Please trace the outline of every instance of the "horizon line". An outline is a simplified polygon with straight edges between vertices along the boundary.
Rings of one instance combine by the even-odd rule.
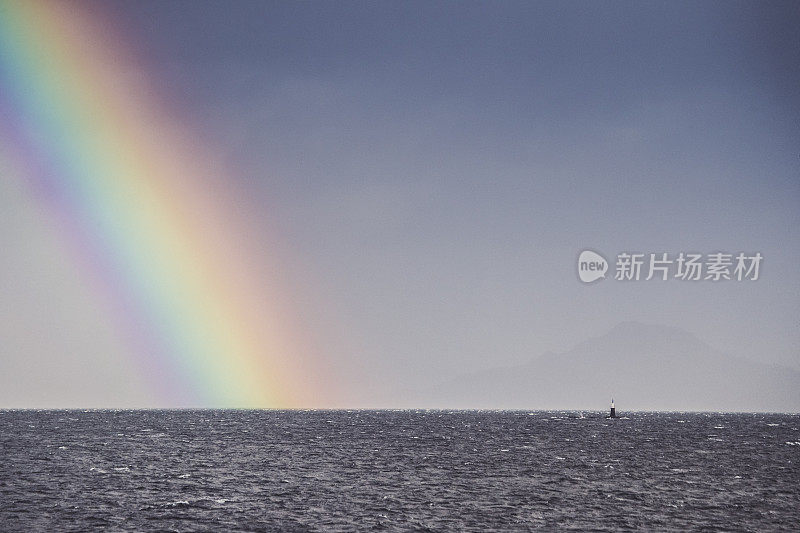
[[[417,412],[421,411],[462,412],[516,412],[539,413],[567,412],[582,413],[606,413],[609,409],[577,409],[571,408],[559,409],[495,408],[469,408],[461,407],[457,408],[439,407],[0,407],[0,412],[21,411],[130,411],[294,411],[298,412],[317,411],[361,411],[368,412],[385,411],[402,412],[406,411]],[[630,409],[620,413],[673,414],[771,414],[800,415],[800,411],[764,411],[760,410],[746,411],[690,410]]]

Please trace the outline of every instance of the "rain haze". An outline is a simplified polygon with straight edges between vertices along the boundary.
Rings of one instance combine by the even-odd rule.
[[[800,8],[797,3],[347,2],[146,2],[74,3],[75,10],[98,11],[131,53],[119,59],[117,84],[144,82],[172,114],[168,118],[226,168],[225,188],[256,237],[246,239],[248,252],[270,263],[283,305],[281,316],[307,347],[307,387],[325,391],[303,405],[314,407],[605,408],[612,394],[625,409],[800,411],[800,106]],[[0,178],[0,407],[172,407],[192,402],[156,394],[136,363],[135,349],[120,337],[70,246],[59,238],[39,201],[14,180]],[[662,280],[614,280],[615,258],[621,253],[759,253],[764,257],[757,280]],[[595,250],[610,262],[606,279],[587,284],[578,280],[576,261],[582,250]]]

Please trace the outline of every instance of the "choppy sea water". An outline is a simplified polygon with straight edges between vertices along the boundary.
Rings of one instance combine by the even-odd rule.
[[[631,413],[625,419],[607,420],[600,413],[495,411],[326,411],[146,410],[142,411],[0,411],[0,531],[262,531],[413,530],[445,531],[606,530],[792,530],[800,527],[800,415],[739,414]]]

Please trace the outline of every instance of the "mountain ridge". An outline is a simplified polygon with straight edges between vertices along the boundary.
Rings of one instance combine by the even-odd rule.
[[[757,411],[800,412],[800,371],[732,356],[710,346],[693,334],[680,328],[635,322],[622,322],[603,335],[587,339],[564,352],[547,352],[523,364],[460,375],[448,380],[423,395],[425,405],[450,407],[548,409],[605,409],[612,395],[617,401],[619,410],[702,411]]]

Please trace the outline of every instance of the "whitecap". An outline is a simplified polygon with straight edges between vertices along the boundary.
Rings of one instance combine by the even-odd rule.
[[[189,502],[186,500],[177,500],[179,501],[172,502],[168,502],[165,506],[171,507],[184,506],[188,506]]]

